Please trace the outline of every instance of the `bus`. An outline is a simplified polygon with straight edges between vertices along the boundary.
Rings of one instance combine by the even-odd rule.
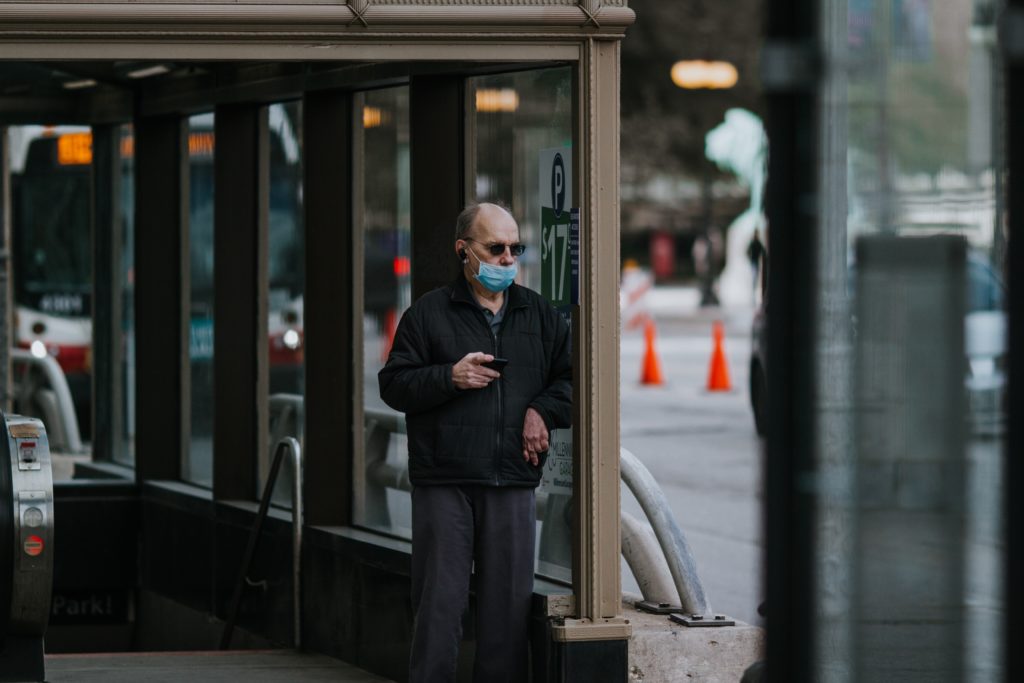
[[[89,435],[91,420],[92,261],[90,228],[92,147],[90,129],[70,126],[23,126],[11,128],[12,274],[15,305],[14,345],[40,357],[51,355],[65,372],[83,438]],[[302,393],[303,317],[301,170],[298,137],[285,107],[270,107],[269,272],[270,283],[268,320],[270,392]],[[213,351],[213,180],[214,138],[212,113],[191,117],[188,143],[190,174],[190,270],[192,298],[189,350],[194,381],[198,372],[209,374]],[[125,331],[127,430],[132,433],[133,355],[133,197],[134,143],[130,126],[121,128],[123,242],[122,265]]]

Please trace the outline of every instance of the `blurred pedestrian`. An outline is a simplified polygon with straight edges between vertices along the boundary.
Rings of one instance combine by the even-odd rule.
[[[761,266],[766,250],[760,238],[759,229],[755,228],[753,235],[747,249],[747,256],[752,268],[753,286],[753,295],[755,303],[760,280]]]
[[[691,249],[695,272],[697,276],[701,292],[700,307],[718,305],[718,299],[714,291],[714,244],[708,234],[701,234],[695,239]]]

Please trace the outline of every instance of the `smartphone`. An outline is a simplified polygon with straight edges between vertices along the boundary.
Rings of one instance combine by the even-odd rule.
[[[490,362],[484,363],[483,366],[500,372],[505,368],[509,361],[505,358],[495,358]]]

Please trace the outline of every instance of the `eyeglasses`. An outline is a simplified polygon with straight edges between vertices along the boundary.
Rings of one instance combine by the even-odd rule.
[[[500,256],[504,254],[507,246],[512,256],[517,257],[522,255],[526,249],[526,245],[519,243],[508,244],[496,243],[485,244],[471,238],[463,238],[464,240],[476,242],[483,245],[489,252],[493,256]]]

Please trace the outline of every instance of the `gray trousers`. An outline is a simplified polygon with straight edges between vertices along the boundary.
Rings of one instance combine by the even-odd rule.
[[[415,486],[412,495],[413,542],[412,559],[412,604],[415,615],[409,677],[410,683],[449,683],[455,680],[458,651],[462,633],[462,616],[467,606],[471,571],[475,563],[476,587],[476,653],[472,680],[477,683],[526,683],[528,676],[528,628],[534,573],[535,492],[533,488],[503,488],[483,486]]]

